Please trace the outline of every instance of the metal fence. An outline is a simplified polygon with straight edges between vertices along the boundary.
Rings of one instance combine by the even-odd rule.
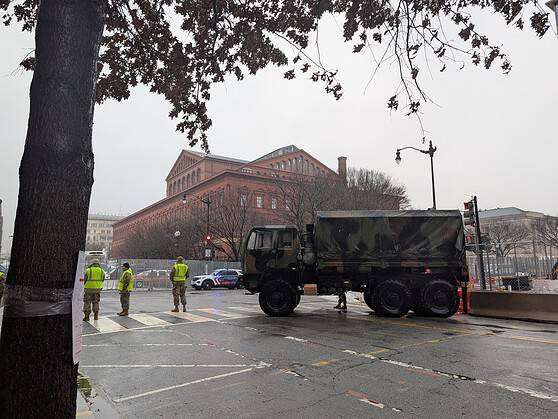
[[[505,256],[496,255],[492,247],[480,248],[483,255],[485,281],[487,289],[552,293],[558,293],[558,281],[556,277],[558,260],[558,252],[539,243],[523,243],[519,243],[510,248]],[[478,289],[482,288],[480,277],[480,270],[477,255],[472,252],[467,252],[467,261],[473,287]]]
[[[116,289],[118,281],[122,272],[122,264],[125,262],[129,263],[134,275],[135,288],[138,290],[146,289],[144,290],[165,289],[172,288],[172,284],[169,279],[170,272],[176,260],[146,259],[111,259],[106,261],[100,261],[100,264],[107,274],[103,289]],[[240,269],[241,265],[240,262],[210,261],[195,260],[185,260],[189,268],[189,278],[199,275],[209,274],[218,269]]]

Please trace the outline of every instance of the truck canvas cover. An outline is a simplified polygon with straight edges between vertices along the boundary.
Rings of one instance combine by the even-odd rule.
[[[461,213],[457,210],[423,210],[395,211],[379,210],[377,211],[334,211],[318,212],[315,229],[316,247],[319,260],[327,260],[342,259],[345,263],[351,260],[371,263],[375,265],[414,265],[413,261],[418,262],[433,262],[437,265],[455,265],[461,263],[464,249],[463,223]]]

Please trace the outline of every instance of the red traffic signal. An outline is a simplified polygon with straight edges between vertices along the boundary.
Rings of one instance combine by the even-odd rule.
[[[205,240],[210,241],[212,237],[210,236],[212,235],[208,234],[205,236]]]
[[[465,210],[463,214],[464,218],[464,225],[475,225],[474,201],[467,201],[469,202],[464,202],[464,208]]]

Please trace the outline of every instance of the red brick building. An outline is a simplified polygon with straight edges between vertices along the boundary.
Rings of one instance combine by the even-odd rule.
[[[265,223],[279,222],[277,215],[280,206],[286,204],[279,202],[276,191],[278,180],[287,179],[295,173],[305,176],[336,176],[336,173],[305,151],[291,145],[276,150],[252,161],[248,161],[211,154],[207,154],[183,149],[166,178],[167,185],[165,198],[136,212],[114,224],[113,243],[113,253],[119,256],[126,245],[126,241],[137,228],[148,226],[163,225],[186,219],[193,214],[200,214],[203,204],[194,198],[210,197],[213,203],[234,192],[240,191],[240,199],[248,199],[247,205],[251,206]],[[346,158],[340,156],[338,171],[342,176],[346,176]],[[188,205],[183,203],[184,194],[188,197]]]

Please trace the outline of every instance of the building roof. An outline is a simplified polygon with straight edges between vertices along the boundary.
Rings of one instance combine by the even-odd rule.
[[[191,150],[184,150],[190,153],[194,154],[202,158],[206,158],[210,159],[221,160],[227,161],[235,163],[244,164],[249,163],[249,161],[225,156],[208,153],[195,151]]]
[[[516,207],[506,207],[504,208],[499,208],[484,210],[479,211],[479,219],[485,219],[502,217],[509,216],[513,216],[522,215],[527,212]]]
[[[287,145],[289,146],[284,146],[273,151],[253,161],[256,162],[273,158],[278,157],[282,155],[291,153],[297,151],[299,151],[299,148],[294,145]]]
[[[124,216],[109,215],[101,214],[89,214],[88,217],[88,221],[93,221],[91,220],[100,221],[118,221],[124,218]]]

